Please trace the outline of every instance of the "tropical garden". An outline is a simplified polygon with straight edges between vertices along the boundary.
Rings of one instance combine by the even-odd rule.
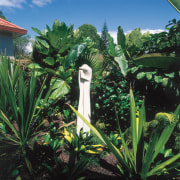
[[[18,180],[31,179],[65,179],[69,180],[94,179],[176,179],[180,176],[180,71],[180,20],[173,19],[167,22],[166,31],[154,34],[147,33],[142,34],[140,28],[136,28],[130,34],[125,34],[122,26],[118,27],[116,44],[108,32],[107,23],[104,24],[102,35],[98,35],[95,27],[87,24],[81,26],[75,32],[73,25],[67,26],[64,22],[54,21],[52,27],[48,26],[42,31],[32,26],[37,35],[33,44],[33,50],[30,63],[24,67],[18,60],[12,62],[5,54],[1,54],[0,69],[0,172],[0,179],[14,179]],[[87,64],[92,68],[91,97],[91,124],[77,111],[79,95],[78,80],[78,69],[83,64]],[[76,126],[77,115],[89,126],[91,132],[83,132],[83,128],[77,135]],[[106,157],[113,158],[107,162]],[[110,174],[102,173],[102,169]],[[100,169],[98,173],[93,169]],[[115,163],[109,162],[113,159]]]

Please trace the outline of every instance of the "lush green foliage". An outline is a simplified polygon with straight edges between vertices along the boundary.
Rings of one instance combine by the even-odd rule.
[[[100,43],[100,36],[98,34],[96,29],[93,25],[89,24],[84,24],[82,25],[78,28],[80,36],[80,39],[83,40],[83,39],[88,37],[96,44],[94,45],[96,49],[99,49]]]
[[[117,122],[116,115],[117,112],[119,119],[121,125],[122,123],[123,131],[129,126],[129,94],[128,96],[129,88],[129,83],[126,78],[123,77],[121,73],[116,70],[114,71],[113,71],[109,74],[104,74],[102,77],[98,76],[94,76],[92,82],[92,89],[91,89],[93,117],[94,118],[91,118],[96,120],[96,124],[99,128],[109,132],[112,130],[116,130],[113,128],[116,127]],[[139,98],[139,93],[137,92],[135,97],[136,97],[137,102]],[[142,104],[139,100],[138,105]],[[115,114],[115,110],[116,108],[116,112]]]
[[[73,132],[69,132],[65,127],[63,134],[65,142],[65,149],[68,153],[69,154],[74,154],[74,158],[78,160],[78,161],[83,157],[88,159],[88,162],[89,164],[94,163],[99,160],[97,160],[97,159],[103,150],[104,146],[101,144],[94,144],[93,137],[94,137],[93,135],[88,133],[89,132],[84,133],[86,132],[83,133],[83,128],[78,135],[77,132],[76,127]],[[72,130],[71,128],[70,130]]]
[[[109,44],[107,51],[107,54],[105,54],[105,61],[107,61],[110,66],[114,67],[114,68],[119,70],[119,68],[123,76],[126,76],[127,74],[128,66],[128,62],[120,45],[115,45],[113,39],[110,35],[110,34],[107,33],[107,37]]]
[[[139,118],[136,118],[136,108],[132,90],[130,90],[130,108],[132,135],[132,152],[129,151],[129,148],[125,142],[122,131],[121,132],[120,124],[118,123],[120,138],[121,136],[123,146],[123,150],[122,152],[108,139],[106,135],[99,130],[94,127],[80,114],[71,106],[70,107],[91,129],[102,141],[102,142],[106,144],[111,151],[116,157],[121,165],[118,165],[119,170],[121,175],[126,179],[138,178],[142,179],[146,179],[149,177],[154,177],[159,175],[163,175],[164,173],[169,171],[173,168],[179,167],[180,165],[177,161],[180,157],[180,153],[169,158],[159,161],[157,157],[160,152],[162,148],[167,142],[169,138],[172,133],[179,116],[180,107],[177,108],[174,114],[175,118],[173,122],[169,122],[165,127],[160,121],[158,128],[155,129],[150,138],[149,142],[145,142],[144,134],[146,118],[145,117],[145,107],[143,102],[140,113]]]
[[[167,55],[169,55],[171,53],[175,53],[176,56],[179,56],[179,48],[180,40],[179,35],[180,25],[180,21],[176,21],[176,19],[174,19],[168,22],[170,23],[165,27],[166,29],[167,30],[160,33],[152,34],[148,34],[150,35],[146,37],[144,42],[140,48],[142,52],[140,53],[164,53]]]
[[[106,49],[102,51],[97,51],[99,38],[95,28],[91,25],[82,25],[75,33],[72,26],[68,27],[64,22],[60,23],[56,19],[51,29],[48,25],[42,32],[35,28],[32,29],[39,35],[34,43],[33,56],[35,62],[28,66],[32,69],[31,73],[20,70],[20,64],[13,63],[5,57],[1,56],[0,67],[0,90],[0,157],[1,179],[14,178],[20,178],[21,174],[30,174],[31,180],[34,176],[43,174],[52,179],[84,179],[87,164],[98,161],[100,154],[112,152],[118,161],[119,174],[125,179],[147,179],[165,175],[169,177],[178,175],[179,160],[180,156],[178,147],[179,131],[179,107],[172,113],[179,103],[179,78],[180,74],[179,67],[175,62],[179,62],[179,21],[173,20],[166,26],[168,31],[152,35],[148,33],[142,35],[139,27],[125,36],[122,27],[118,26],[118,45],[114,43],[113,38],[106,32],[108,27],[104,27],[104,34],[108,41]],[[88,125],[93,130],[91,134],[81,132],[76,134],[76,115],[64,104],[67,102],[77,107],[78,91],[78,76],[77,71],[82,64],[88,64],[93,69],[93,74],[91,90],[92,122],[93,126],[86,121],[75,109],[71,107]],[[66,162],[62,157],[66,152],[69,158]],[[129,90],[132,86],[135,95]],[[146,101],[140,99],[145,96]],[[147,110],[145,116],[145,105]]]
[[[126,57],[126,59],[131,60],[132,60],[132,58],[136,57],[141,53],[140,49],[142,46],[142,45],[146,39],[146,37],[149,37],[149,32],[142,34],[140,28],[137,28],[135,29],[131,32],[126,35],[125,35],[122,27],[120,25],[118,28],[117,39],[118,45],[120,45]]]

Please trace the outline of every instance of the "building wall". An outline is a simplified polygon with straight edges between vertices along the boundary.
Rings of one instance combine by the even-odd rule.
[[[2,50],[3,54],[6,48],[6,55],[9,56],[14,56],[13,43],[13,38],[11,33],[5,32],[0,31],[0,55]]]

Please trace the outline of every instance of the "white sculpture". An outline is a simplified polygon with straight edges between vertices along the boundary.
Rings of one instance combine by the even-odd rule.
[[[79,100],[78,112],[85,117],[88,122],[90,122],[91,113],[90,100],[90,87],[92,76],[92,70],[88,65],[84,64],[79,69],[79,87],[80,91]],[[90,128],[83,122],[79,116],[77,118],[77,133],[79,134],[81,128],[83,128],[83,131],[86,132],[90,132]]]

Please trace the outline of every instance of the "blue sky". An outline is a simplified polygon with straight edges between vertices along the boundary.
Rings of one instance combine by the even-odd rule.
[[[8,20],[17,25],[23,28],[28,30],[28,33],[33,39],[36,34],[30,27],[35,27],[42,31],[46,26],[46,24],[51,27],[55,19],[58,19],[60,22],[63,21],[68,25],[73,24],[75,29],[82,25],[86,23],[91,24],[95,26],[98,32],[101,32],[104,22],[106,21],[108,28],[109,32],[111,32],[112,36],[115,36],[118,26],[122,26],[126,33],[138,27],[140,27],[142,31],[153,30],[165,30],[165,25],[167,25],[169,20],[176,18],[178,21],[180,18],[180,14],[169,4],[167,0],[0,0],[0,9],[4,14]]]

